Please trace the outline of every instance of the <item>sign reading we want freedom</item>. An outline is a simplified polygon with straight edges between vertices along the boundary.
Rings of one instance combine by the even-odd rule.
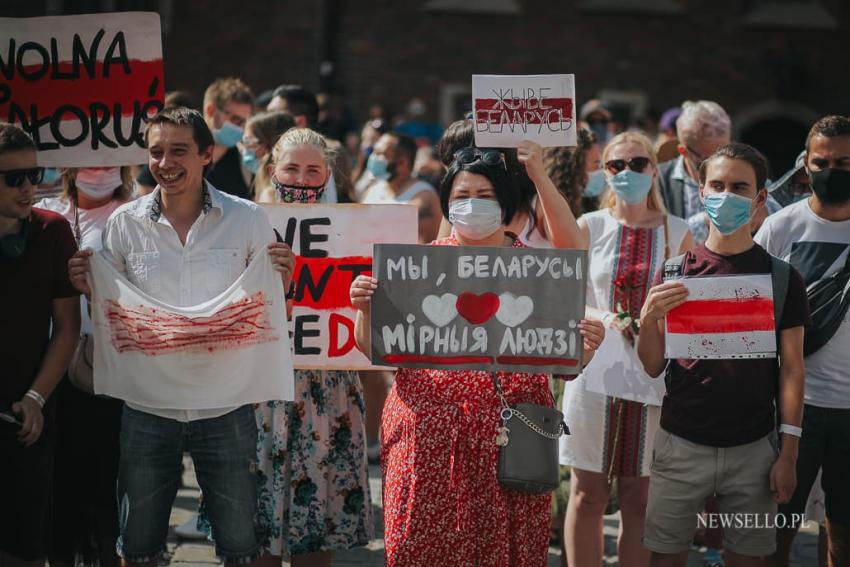
[[[416,243],[418,238],[418,209],[415,205],[397,204],[353,205],[263,205],[271,224],[298,255],[293,280],[293,309],[290,326],[295,367],[305,369],[367,369],[372,367],[370,360],[355,347],[354,324],[356,311],[350,302],[350,284],[359,275],[371,275],[373,244],[378,243]]]
[[[379,283],[372,301],[372,359],[375,364],[406,367],[544,372],[571,374],[580,372],[583,344],[578,325],[585,313],[586,251],[478,247],[377,245],[375,249],[375,275]]]
[[[31,18],[0,18],[0,120],[19,125],[35,140],[39,154],[39,165],[55,167],[86,167],[132,165],[147,162],[147,154],[143,137],[145,121],[163,107],[164,86],[159,14],[144,12],[115,13]]]
[[[531,140],[544,147],[575,146],[577,142],[575,110],[575,88],[573,75],[530,75],[522,76],[472,75],[473,110],[475,143],[477,147],[516,147],[524,140]]]

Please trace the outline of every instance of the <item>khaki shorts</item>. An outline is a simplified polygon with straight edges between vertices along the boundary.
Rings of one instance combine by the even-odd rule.
[[[663,554],[675,554],[689,549],[707,497],[717,495],[720,515],[712,520],[723,527],[724,547],[742,556],[760,557],[772,554],[775,550],[775,521],[777,506],[770,491],[769,478],[770,470],[778,455],[775,432],[750,444],[726,448],[718,448],[693,443],[659,428],[655,437],[643,545],[649,550]],[[702,526],[711,525],[712,518],[704,518]]]

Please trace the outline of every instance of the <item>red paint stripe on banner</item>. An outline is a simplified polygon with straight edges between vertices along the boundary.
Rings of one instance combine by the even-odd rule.
[[[485,364],[489,364],[493,362],[492,357],[482,356],[467,356],[469,355],[451,356],[421,355],[406,354],[389,354],[382,357],[383,362],[389,365],[405,363],[431,363],[441,365]]]
[[[298,256],[294,275],[295,289],[294,305],[319,310],[334,310],[351,306],[350,297],[350,286],[353,280],[359,275],[372,276],[372,258],[367,256],[358,256],[327,258],[312,258]]]
[[[751,299],[705,300],[689,301],[669,313],[667,317],[667,332],[682,334],[718,333],[728,333],[762,331],[775,331],[773,299],[764,298],[753,298]]]
[[[573,106],[573,98],[516,99],[480,98],[475,100],[476,121],[492,124],[533,124],[567,122],[572,122]]]
[[[579,365],[578,359],[570,359],[550,357],[511,356],[500,356],[496,358],[496,362],[500,364],[509,365],[547,366],[559,366],[574,367]]]
[[[106,105],[113,114],[116,103],[122,116],[134,116],[134,103],[143,104],[151,99],[162,100],[164,95],[163,74],[163,61],[159,59],[151,61],[129,60],[130,74],[125,72],[123,65],[115,63],[109,65],[109,77],[103,77],[103,63],[99,60],[95,65],[95,78],[90,78],[87,71],[81,70],[76,80],[53,78],[54,72],[52,68],[41,78],[35,81],[24,80],[21,76],[21,70],[17,71],[14,78],[5,82],[11,93],[11,98],[0,105],[0,116],[5,121],[9,116],[10,104],[14,103],[21,107],[28,118],[33,104],[37,105],[38,117],[52,116],[61,106],[68,105],[81,109],[86,116],[90,114],[89,105],[96,102]],[[73,75],[73,64],[69,62],[58,63],[58,74]],[[37,74],[41,65],[24,67],[24,74],[32,75]],[[66,119],[75,119],[74,114],[65,114]]]

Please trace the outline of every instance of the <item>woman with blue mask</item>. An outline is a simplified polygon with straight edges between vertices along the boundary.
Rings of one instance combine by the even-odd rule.
[[[424,567],[434,565],[485,565],[492,567],[546,564],[549,536],[551,495],[523,493],[505,488],[498,482],[496,466],[498,448],[492,438],[499,421],[499,406],[490,372],[470,370],[399,369],[382,415],[382,454],[385,520],[386,567]],[[526,247],[507,229],[521,200],[512,174],[507,171],[504,155],[498,150],[467,147],[458,150],[440,186],[441,209],[453,226],[452,235],[431,243],[440,246]],[[552,406],[548,374],[498,373],[509,403],[527,402]],[[359,275],[350,288],[352,303],[358,310],[354,336],[361,351],[369,353],[370,299],[379,282],[373,278]],[[579,326],[585,339],[585,356],[590,357],[605,333],[600,322],[583,321]]]
[[[603,376],[610,378],[610,363],[621,364],[624,382],[649,383],[650,378],[642,372],[635,345],[639,335],[636,321],[653,279],[665,260],[690,248],[693,244],[685,221],[667,214],[657,187],[657,163],[651,142],[641,134],[627,132],[615,136],[605,148],[602,157],[608,190],[600,198],[601,209],[581,217],[578,223],[589,243],[588,289],[587,293],[588,313],[600,318],[609,327],[597,360],[607,365],[588,365],[577,379],[565,384],[563,412],[573,435],[561,438],[561,464],[572,466],[570,492],[565,523],[568,563],[572,565],[598,565],[602,560],[602,518],[609,499],[612,481],[616,478],[621,517],[618,556],[624,566],[649,566],[649,554],[641,545],[654,435],[659,426],[660,408],[656,405],[595,392],[586,387],[588,383],[603,383]]]
[[[243,166],[253,175],[251,190],[254,201],[261,203],[270,203],[275,202],[274,190],[268,172],[268,167],[271,157],[271,150],[278,138],[285,132],[294,126],[294,120],[290,115],[282,112],[263,112],[253,116],[247,121],[240,145],[240,152]]]

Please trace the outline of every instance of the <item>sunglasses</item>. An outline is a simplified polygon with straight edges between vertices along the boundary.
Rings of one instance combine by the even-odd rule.
[[[42,182],[44,175],[44,167],[36,167],[34,168],[0,171],[4,176],[5,185],[12,188],[18,188],[22,186],[25,178],[29,180],[32,185],[38,185]]]
[[[455,152],[453,156],[455,162],[460,165],[468,165],[479,161],[488,166],[496,166],[500,165],[506,169],[505,159],[503,155],[500,151],[493,149],[481,149],[473,147],[466,147]]]
[[[617,159],[607,161],[605,165],[607,170],[614,174],[618,174],[628,167],[632,171],[642,173],[651,162],[650,158],[644,157],[636,157],[629,160]]]

